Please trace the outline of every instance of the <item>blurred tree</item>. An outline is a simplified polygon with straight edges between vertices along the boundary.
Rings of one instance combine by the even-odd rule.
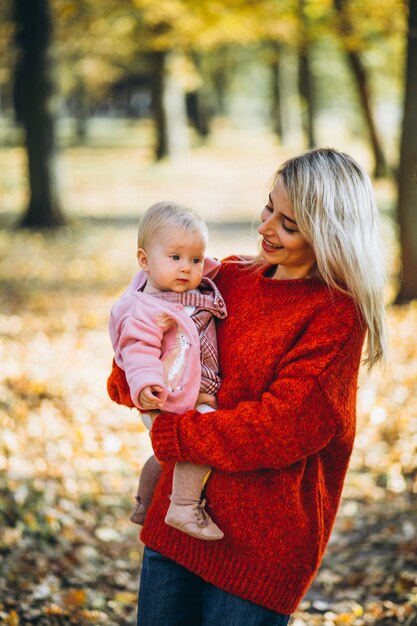
[[[150,56],[151,60],[151,104],[156,127],[156,151],[155,155],[157,160],[161,159],[167,156],[173,157],[185,152],[188,148],[187,118],[185,92],[181,83],[174,78],[176,74],[175,67],[182,60],[172,52],[165,50],[151,52]]]
[[[323,38],[329,35],[329,28],[332,5],[330,0],[287,0],[274,6],[267,0],[263,0],[264,10],[261,20],[262,37],[270,48],[268,64],[271,69],[272,117],[274,130],[285,143],[287,135],[298,134],[298,128],[288,129],[288,123],[298,126],[298,115],[294,115],[294,111],[287,111],[288,107],[294,109],[295,103],[299,99],[302,130],[307,144],[310,148],[316,144],[316,136],[317,100],[315,90],[315,79],[312,60],[314,55],[315,44]],[[295,86],[288,79],[288,64],[296,60],[297,80]],[[297,60],[290,52],[295,50],[297,54]],[[270,19],[275,26],[271,30]]]
[[[75,127],[79,140],[83,140],[88,132],[87,119],[96,104],[112,106],[111,87],[135,77],[146,76],[148,83],[153,76],[153,114],[155,122],[155,154],[161,159],[175,142],[167,140],[172,130],[184,125],[183,105],[179,106],[180,100],[188,97],[188,111],[193,114],[192,124],[203,136],[208,134],[210,111],[225,112],[226,97],[236,73],[246,71],[247,60],[239,63],[239,50],[250,50],[253,59],[262,59],[271,66],[274,83],[271,89],[275,121],[289,135],[294,134],[288,124],[299,124],[299,115],[293,115],[299,99],[293,79],[288,80],[286,52],[292,64],[295,50],[299,55],[299,81],[305,130],[310,145],[314,143],[315,100],[312,95],[314,88],[311,53],[318,40],[334,35],[334,2],[342,3],[349,21],[349,32],[343,32],[343,42],[359,56],[364,68],[363,58],[376,42],[390,43],[392,37],[386,23],[398,0],[269,0],[259,0],[255,3],[244,0],[202,0],[198,3],[192,0],[126,0],[122,4],[116,0],[54,0],[52,4],[61,72],[61,86],[67,96],[71,113],[77,117]],[[276,51],[267,61],[264,51],[269,46]],[[175,106],[170,106],[168,91],[176,94]],[[394,35],[397,31],[396,19],[392,20]],[[184,141],[187,130],[183,127],[181,133]],[[156,64],[157,57],[166,59]],[[282,72],[278,72],[277,63],[281,65]]]
[[[371,101],[370,86],[370,82],[367,70],[356,44],[354,26],[349,11],[349,0],[334,0],[334,4],[338,17],[338,26],[341,42],[346,54],[355,82],[359,98],[369,134],[372,149],[374,158],[374,176],[377,178],[387,175],[387,164],[374,117]]]
[[[186,5],[185,0],[167,0],[158,4],[148,0],[132,0],[132,6],[136,13],[135,33],[138,43],[136,53],[149,60],[152,98],[151,103],[156,132],[155,155],[157,160],[184,152],[188,146],[186,91],[193,91],[187,87],[190,65],[189,60],[195,38],[193,30],[196,25],[198,7]],[[188,62],[184,59],[188,54]]]
[[[307,139],[308,147],[311,148],[316,145],[315,130],[316,108],[315,104],[314,83],[311,66],[311,47],[312,33],[314,33],[314,25],[309,17],[307,4],[307,0],[298,0],[299,34],[299,39],[298,52],[299,58],[298,77],[299,89],[301,100],[303,129]]]
[[[166,79],[166,73],[167,51],[155,51],[150,55],[151,63],[151,104],[156,126],[156,139],[155,156],[158,161],[169,154],[168,127],[164,98]]]
[[[273,130],[279,139],[282,140],[282,118],[281,103],[282,103],[280,74],[281,74],[281,67],[280,44],[276,43],[269,46],[268,65],[270,69],[271,91],[271,103],[270,112]]]
[[[11,0],[3,0],[0,4],[0,49],[2,52],[0,56],[0,121],[12,107],[13,98],[12,89],[12,69],[14,65],[14,54],[15,52],[13,44],[14,34],[14,24],[12,18],[12,11]]]
[[[261,0],[253,12],[252,21],[252,33],[248,41],[252,46],[254,56],[269,69],[269,77],[270,117],[272,129],[282,143],[288,146],[299,143],[299,139],[302,132],[302,121],[301,110],[304,104],[306,110],[310,102],[301,102],[299,95],[299,59],[295,53],[301,44],[303,38],[299,32],[300,17],[298,0],[284,0],[279,3],[268,0]],[[257,49],[253,45],[260,42]]]
[[[226,110],[225,95],[230,85],[232,76],[239,66],[235,58],[235,49],[256,44],[262,38],[271,41],[284,39],[287,43],[294,32],[294,19],[291,15],[292,0],[283,0],[279,4],[272,0],[262,0],[255,5],[241,0],[207,0],[197,3],[187,0],[165,0],[157,4],[152,0],[128,0],[122,3],[111,0],[104,0],[98,5],[92,0],[55,0],[54,4],[60,52],[66,72],[67,90],[69,83],[73,100],[79,98],[80,75],[89,93],[98,93],[115,79],[119,80],[140,70],[148,74],[152,82],[152,107],[156,131],[155,152],[158,159],[168,154],[175,143],[170,137],[173,129],[179,129],[183,121],[179,105],[179,91],[193,95],[188,98],[189,110],[194,111],[193,123],[202,135],[207,135],[209,129],[208,118],[214,109],[222,115]],[[166,92],[176,87],[177,105],[171,107]],[[190,65],[194,70],[194,74],[200,78],[200,85],[190,74]],[[75,106],[74,111],[86,112],[85,106]],[[85,118],[79,126],[85,133]],[[175,72],[168,72],[173,60]],[[177,61],[185,58],[189,64]],[[204,88],[208,83],[212,91]]]
[[[400,234],[402,265],[402,277],[400,290],[396,302],[404,302],[417,298],[417,126],[416,122],[417,102],[417,0],[409,0],[408,46],[405,89],[405,98],[398,182],[399,186],[398,217],[400,228]]]
[[[17,120],[22,123],[25,130],[25,139],[28,162],[30,192],[29,203],[20,226],[32,228],[61,226],[65,221],[61,208],[56,184],[55,171],[55,123],[52,99],[54,92],[54,83],[52,73],[51,44],[52,38],[52,23],[47,0],[14,0],[14,18],[16,26],[16,42],[18,57],[15,70],[15,99]]]
[[[194,85],[186,94],[187,110],[188,117],[190,122],[200,137],[204,139],[208,137],[210,133],[213,118],[216,112],[213,91],[211,88],[209,77],[205,62],[206,55],[196,51],[190,53],[190,58],[196,70]]]
[[[186,105],[188,120],[194,128],[199,136],[203,138],[207,138],[210,132],[211,120],[211,116],[207,107],[205,106],[204,97],[202,99],[200,90],[197,90],[186,93]]]
[[[79,142],[82,143],[86,140],[88,129],[88,125],[90,102],[89,94],[83,77],[79,75],[72,93],[74,103],[73,108],[76,122],[75,125],[75,130],[76,136]]]
[[[98,3],[93,0],[53,0],[51,7],[56,37],[56,48],[60,61],[60,87],[70,112],[75,121],[74,128],[76,139],[83,142],[88,135],[88,121],[92,109],[105,98],[112,86],[124,77],[138,73],[144,65],[137,52],[138,43],[135,39],[136,18],[137,9],[132,8],[132,2],[119,3],[114,0],[104,0]]]

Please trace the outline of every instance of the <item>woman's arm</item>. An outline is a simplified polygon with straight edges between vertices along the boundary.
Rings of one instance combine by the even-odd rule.
[[[233,409],[219,410],[209,414],[200,414],[193,410],[181,416],[164,413],[157,417],[151,432],[152,444],[157,458],[166,462],[186,461],[197,464],[206,464],[221,470],[231,472],[269,468],[278,468],[290,465],[325,447],[337,433],[337,425],[327,400],[315,379],[280,378],[263,396],[260,402],[242,402]]]
[[[268,468],[280,468],[294,463],[324,448],[343,428],[343,416],[337,407],[346,405],[347,414],[351,415],[350,408],[356,394],[356,382],[364,331],[354,310],[340,333],[340,318],[336,321],[330,316],[318,315],[291,351],[281,360],[275,380],[259,401],[245,401],[230,409],[217,411],[208,415],[191,411],[182,415],[162,414],[158,416],[151,431],[152,443],[156,455],[161,461],[171,462],[184,461],[200,464],[206,464],[224,471],[232,472]]]

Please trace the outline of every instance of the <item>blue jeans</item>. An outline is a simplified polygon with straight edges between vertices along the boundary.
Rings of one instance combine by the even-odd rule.
[[[150,549],[145,547],[143,560],[139,593],[137,626],[287,626],[290,616],[277,613],[221,590],[205,581],[201,578],[173,561]]]

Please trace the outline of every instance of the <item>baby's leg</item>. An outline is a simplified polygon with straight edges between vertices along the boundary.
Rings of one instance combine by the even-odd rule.
[[[200,502],[202,493],[206,479],[211,470],[209,466],[198,465],[182,462],[178,462],[175,466],[173,476],[172,492],[171,499],[177,504],[181,505],[183,504],[188,505],[196,502]]]
[[[209,394],[205,392],[199,392],[196,404],[196,408],[199,412],[204,413],[216,410],[217,406],[217,400],[215,395]],[[201,408],[199,408],[202,407],[202,411]]]
[[[201,501],[201,494],[206,480],[211,470],[209,466],[196,465],[180,462],[175,465],[173,477],[173,485],[171,497],[171,503],[164,521],[169,525],[195,537],[206,540],[213,540],[220,539],[224,536],[222,531],[218,527],[212,520],[204,508],[205,500]]]
[[[136,505],[129,519],[134,523],[142,525],[144,522],[147,510],[151,501],[152,496],[157,483],[160,477],[161,471],[161,467],[158,461],[153,454],[146,462],[143,467],[140,476],[137,493],[135,497],[136,501]]]

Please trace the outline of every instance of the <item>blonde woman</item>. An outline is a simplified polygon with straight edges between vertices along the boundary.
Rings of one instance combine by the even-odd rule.
[[[385,358],[386,348],[383,295],[385,278],[384,255],[379,235],[378,217],[369,178],[351,157],[331,149],[316,149],[289,160],[280,167],[260,219],[261,256],[249,262],[232,259],[224,261],[215,281],[225,300],[229,316],[218,325],[218,337],[222,379],[216,412],[203,416],[193,410],[181,415],[163,413],[155,419],[151,433],[154,452],[164,468],[140,537],[145,545],[138,609],[138,626],[235,626],[286,625],[310,585],[321,562],[333,526],[354,441],[357,380],[363,342],[367,338],[364,360],[369,368]],[[206,492],[211,511],[225,534],[222,542],[199,542],[164,525],[174,462],[206,464],[213,468]]]

